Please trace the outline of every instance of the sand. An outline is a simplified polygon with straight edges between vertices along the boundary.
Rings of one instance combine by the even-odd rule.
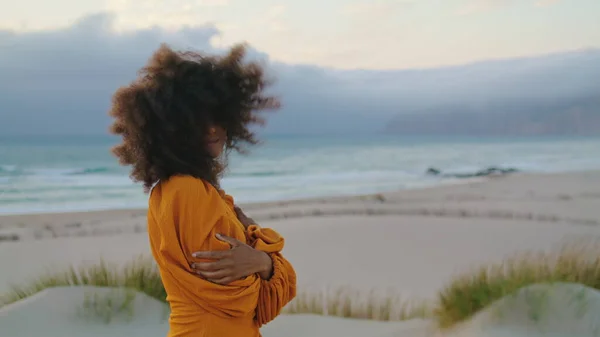
[[[328,292],[341,286],[360,292],[375,290],[394,294],[405,300],[430,300],[457,273],[482,264],[499,261],[510,255],[524,251],[552,249],[565,240],[600,237],[600,172],[538,175],[521,174],[462,184],[357,197],[341,197],[243,205],[243,209],[263,226],[273,227],[286,237],[285,254],[297,269],[300,292]],[[145,224],[145,209],[111,211],[5,216],[0,216],[0,294],[8,289],[11,283],[23,283],[48,270],[59,270],[67,265],[97,262],[100,258],[116,264],[124,264],[140,254],[149,254]],[[389,323],[307,315],[283,315],[262,329],[265,336],[426,336],[435,335],[431,322],[419,320]],[[41,312],[44,296],[31,298],[18,309],[11,306],[0,311],[0,327],[10,323],[15,335],[28,336],[15,325],[18,320],[5,320],[8,311],[13,315],[27,315],[31,312]],[[131,335],[121,325],[138,326],[136,313],[134,323],[115,323],[114,328],[92,329],[77,336]],[[163,336],[167,328],[159,322],[154,329],[142,328],[146,336]],[[81,295],[76,289],[71,289],[74,304]],[[38,336],[34,327],[27,326],[31,336]],[[461,332],[465,337],[472,328],[463,327]],[[45,294],[47,299],[57,295],[48,290]],[[57,317],[47,323],[65,318],[57,311]],[[78,329],[70,320],[66,325]]]
[[[427,320],[419,319],[403,322],[380,322],[303,314],[282,316],[262,329],[263,337],[290,336],[303,336],[326,337],[332,336],[361,337],[365,336],[380,337],[408,336],[413,337],[469,337],[550,336],[555,337],[570,336],[600,337],[600,323],[597,315],[600,311],[600,291],[575,284],[561,283],[550,285],[533,285],[522,289],[514,295],[503,298],[494,303],[471,319],[447,331],[439,331]],[[45,290],[27,299],[0,309],[0,324],[3,336],[41,336],[51,337],[74,336],[164,336],[168,329],[168,306],[143,294],[99,287],[60,287]],[[123,299],[129,299],[131,305],[122,310]],[[107,299],[113,300],[109,305]]]
[[[0,309],[0,327],[2,327],[2,336],[11,337],[39,336],[52,337],[77,336],[141,336],[165,336],[168,329],[167,317],[168,309],[167,305],[140,293],[135,294],[131,307],[126,310],[118,310],[123,298],[127,296],[124,292],[105,288],[85,287],[60,287],[46,290],[21,302]],[[423,327],[430,323],[419,319],[412,322],[379,322],[365,320],[352,320],[340,318],[298,314],[282,316],[277,320],[265,327],[262,332],[263,337],[272,337],[296,335],[320,337],[338,336],[359,337],[367,336],[380,337],[395,336],[399,332],[412,332],[423,333]],[[105,314],[109,312],[106,298],[113,298],[111,314]],[[95,295],[99,300],[95,302],[91,301]],[[31,324],[34,316],[36,324]]]
[[[555,284],[534,285],[523,288],[515,294],[501,299],[482,311],[470,320],[444,333],[444,337],[459,337],[482,336],[488,337],[515,336],[550,336],[554,337],[571,336],[600,336],[600,292],[594,289],[588,288],[578,284],[559,283]]]
[[[27,336],[122,336],[165,336],[168,329],[166,305],[141,293],[136,294],[130,310],[118,312],[117,308],[127,296],[123,290],[116,290],[105,288],[81,287],[65,287],[48,289],[29,298],[4,308],[0,310],[0,320],[1,334],[6,337]],[[107,310],[108,306],[106,302],[106,298],[114,298],[113,310]],[[94,302],[95,298],[103,299]]]

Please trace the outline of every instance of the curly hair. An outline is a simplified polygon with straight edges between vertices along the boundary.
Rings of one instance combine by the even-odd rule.
[[[111,149],[113,154],[117,156],[121,165],[132,165],[130,176],[135,182],[142,182],[146,194],[158,180],[165,180],[175,175],[190,175],[204,180],[218,188],[220,176],[225,168],[227,155],[233,150],[245,153],[245,145],[258,144],[255,135],[250,129],[251,124],[264,124],[264,119],[257,114],[262,110],[279,108],[279,102],[275,97],[265,95],[264,90],[271,83],[265,79],[263,68],[258,63],[242,63],[246,50],[245,45],[235,45],[225,56],[207,56],[193,51],[176,52],[163,43],[140,71],[138,77],[129,85],[119,88],[114,94],[109,115],[115,119],[111,127],[111,133],[122,136],[122,142]],[[211,125],[218,125],[226,129],[227,137],[223,159],[211,158],[205,147],[205,137]]]

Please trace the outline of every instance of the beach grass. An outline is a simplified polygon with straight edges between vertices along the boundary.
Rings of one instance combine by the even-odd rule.
[[[386,292],[371,291],[367,292],[346,287],[330,287],[314,291],[307,289],[299,291],[298,296],[284,308],[283,312],[287,314],[314,314],[348,318],[387,321],[401,321],[416,318],[433,318],[441,328],[448,328],[467,320],[496,301],[529,285],[560,282],[577,283],[600,291],[600,241],[578,242],[566,244],[553,251],[518,254],[499,263],[479,267],[457,276],[444,288],[439,292],[436,300],[430,303],[414,300],[408,300],[390,291]],[[166,293],[161,281],[157,267],[151,258],[141,256],[120,268],[102,261],[97,264],[77,268],[73,267],[59,273],[46,273],[27,285],[13,286],[9,292],[0,298],[0,307],[31,296],[47,288],[67,286],[91,286],[121,288],[142,292],[166,304]],[[96,299],[83,305],[86,309],[110,321],[110,316],[104,308],[111,307],[119,300],[123,305],[117,306],[121,311],[126,310],[131,299],[127,296],[123,299]]]
[[[31,282],[24,285],[13,285],[9,292],[0,297],[0,307],[10,304],[29,297],[47,288],[71,286],[91,286],[117,288],[139,291],[148,295],[166,304],[166,292],[161,281],[159,272],[153,260],[149,257],[139,256],[131,262],[120,268],[101,260],[98,264],[70,267],[65,271],[43,274]],[[404,301],[401,297],[390,292],[381,294],[373,291],[367,293],[347,287],[339,287],[324,291],[300,291],[297,297],[283,309],[285,314],[312,314],[351,318],[387,321],[394,321],[405,320],[417,317],[424,317],[428,311],[424,303],[413,301]],[[128,296],[118,296],[113,293],[103,296],[95,294],[87,295],[82,307],[86,317],[96,316],[110,322],[112,315],[124,311],[128,311],[132,298]]]
[[[111,291],[101,294],[95,291],[86,291],[83,304],[79,309],[79,315],[84,318],[100,319],[106,324],[108,324],[117,316],[125,314],[127,320],[132,321],[134,314],[134,307],[133,302],[136,298],[137,292],[130,288],[111,288]]]
[[[374,289],[367,292],[347,286],[341,287],[331,287],[325,288],[320,291],[303,291],[283,310],[287,314],[313,314],[347,318],[383,321],[402,321],[417,318],[424,318],[429,316],[431,311],[428,305],[425,301],[407,299],[392,291],[378,291]]]
[[[148,257],[140,256],[129,263],[120,268],[102,261],[97,264],[85,265],[76,268],[72,266],[61,272],[51,272],[43,274],[36,279],[24,285],[11,285],[9,292],[0,296],[0,307],[10,304],[33,295],[45,289],[54,287],[75,286],[91,286],[121,288],[132,289],[146,294],[163,302],[166,302],[166,293],[161,281],[159,273],[152,259]]]
[[[447,285],[439,294],[433,309],[433,315],[441,328],[448,328],[467,320],[480,311],[505,296],[514,294],[521,288],[535,284],[562,283],[577,283],[591,288],[600,290],[600,243],[594,239],[587,242],[569,242],[552,251],[518,254],[499,263],[483,266],[458,276]]]

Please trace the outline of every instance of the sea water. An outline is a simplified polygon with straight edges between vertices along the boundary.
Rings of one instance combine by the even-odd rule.
[[[600,138],[483,138],[405,137],[389,135],[359,136],[266,136],[262,144],[245,156],[231,154],[229,168],[222,182],[223,188],[241,203],[294,199],[324,196],[353,195],[423,187],[452,182],[448,179],[427,175],[426,171],[430,166],[449,173],[472,172],[489,167],[512,167],[527,172],[563,172],[600,169]],[[129,176],[129,168],[120,166],[109,150],[119,139],[106,136],[77,136],[45,137],[0,137],[0,214],[73,211],[145,207],[148,199],[140,184],[132,182]]]

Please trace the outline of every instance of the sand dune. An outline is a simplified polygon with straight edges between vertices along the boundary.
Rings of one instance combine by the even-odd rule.
[[[132,293],[122,289],[118,289],[87,287],[64,287],[48,289],[31,297],[0,309],[0,334],[4,337],[58,337],[71,336],[86,337],[117,336],[165,336],[168,328],[166,321],[168,310],[166,305],[144,294],[138,293]],[[135,295],[131,301],[131,294]],[[122,305],[124,310],[119,310]]]
[[[383,322],[311,315],[283,315],[273,322],[265,326],[261,331],[264,337],[280,337],[284,331],[287,337],[327,337],[334,336],[357,337],[369,336],[374,337],[531,337],[555,336],[592,337],[600,336],[600,291],[575,284],[561,284],[538,284],[521,289],[518,293],[504,297],[465,322],[450,330],[437,330],[434,320],[416,319],[404,322]],[[168,309],[167,305],[143,294],[125,290],[93,287],[62,287],[48,289],[32,297],[0,309],[0,325],[4,337],[55,337],[69,336],[88,337],[111,336],[132,336],[157,337],[166,335]]]
[[[122,289],[114,289],[90,287],[60,287],[46,290],[27,299],[0,309],[0,318],[1,336],[6,337],[62,337],[66,336],[89,337],[114,336],[131,336],[158,337],[165,336],[168,329],[166,319],[168,312],[168,306],[141,293],[129,292]],[[277,337],[283,335],[293,337],[328,337],[335,336],[362,337],[366,336],[379,337],[412,336],[416,337],[423,336],[432,322],[421,320],[409,322],[380,322],[365,320],[357,320],[309,315],[285,315],[263,328],[263,337]]]
[[[577,284],[559,283],[555,284],[537,284],[523,288],[514,295],[506,296],[482,311],[468,321],[456,327],[453,331],[441,334],[445,337],[484,337],[517,336],[540,337],[544,336],[561,337],[567,336],[580,337],[595,337],[600,336],[600,291]]]

